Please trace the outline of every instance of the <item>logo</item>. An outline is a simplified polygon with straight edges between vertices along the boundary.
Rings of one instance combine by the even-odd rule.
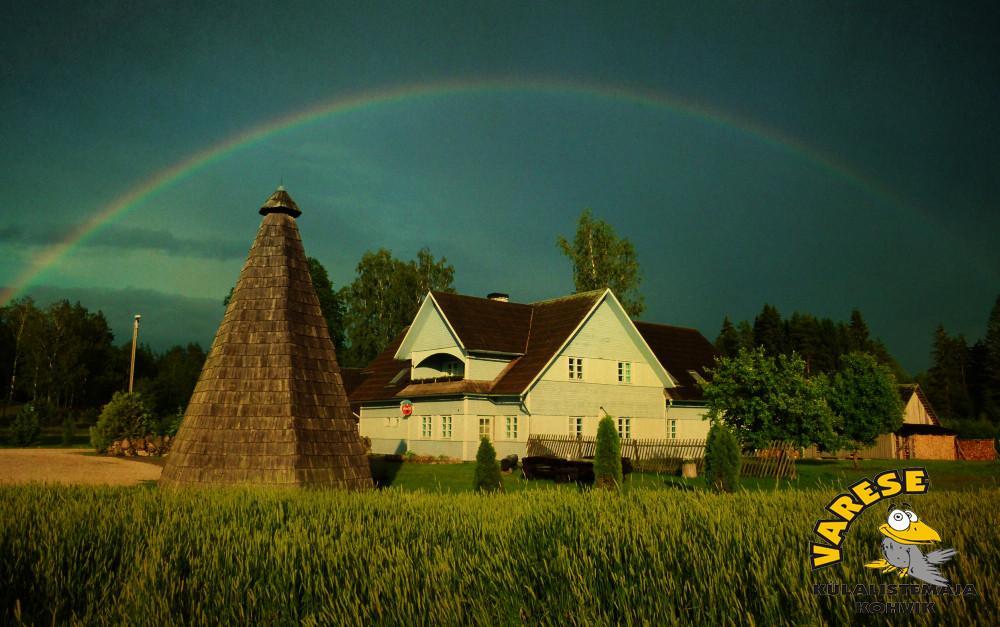
[[[400,404],[400,409],[403,416],[410,416],[413,411],[413,406],[411,401],[407,400],[403,400]]]
[[[813,585],[813,593],[822,596],[851,596],[858,612],[869,614],[911,613],[937,611],[933,599],[945,595],[972,597],[978,595],[973,585],[951,584],[941,569],[958,554],[953,548],[927,549],[931,545],[942,541],[940,533],[919,517],[916,508],[901,500],[902,496],[926,494],[930,485],[926,470],[921,467],[884,471],[870,479],[862,479],[831,500],[824,510],[833,516],[818,520],[813,530],[819,540],[810,543],[810,563],[814,571],[841,562],[842,546],[853,522],[866,510],[888,501],[886,518],[878,528],[880,536],[871,550],[872,560],[864,564],[865,568],[879,570],[881,574],[890,576],[887,583],[878,585],[823,583]]]

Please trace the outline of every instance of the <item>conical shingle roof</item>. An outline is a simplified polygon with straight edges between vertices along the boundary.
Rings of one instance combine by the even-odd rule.
[[[184,485],[257,484],[297,486],[324,486],[360,489],[372,487],[369,465],[350,410],[333,345],[308,271],[309,267],[296,224],[297,206],[284,189],[279,189],[260,210],[265,216],[239,278],[162,473],[160,484],[169,486]]]

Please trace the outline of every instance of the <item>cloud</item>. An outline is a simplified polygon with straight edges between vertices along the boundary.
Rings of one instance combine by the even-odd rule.
[[[222,260],[242,257],[246,255],[247,243],[229,239],[200,239],[180,237],[166,230],[112,225],[108,225],[87,237],[81,244],[86,247],[116,250],[135,250],[158,251],[175,256],[197,257]],[[0,242],[25,246],[48,246],[63,241],[75,231],[75,225],[59,224],[40,229],[27,229],[18,225],[0,226]]]
[[[35,299],[37,305],[42,307],[62,299],[80,303],[91,311],[102,310],[118,344],[128,341],[131,337],[133,316],[141,313],[140,340],[158,351],[177,344],[197,342],[207,349],[210,345],[225,311],[222,303],[224,295],[214,298],[195,298],[153,290],[130,288],[119,289],[76,287],[37,286],[28,290],[27,295]]]

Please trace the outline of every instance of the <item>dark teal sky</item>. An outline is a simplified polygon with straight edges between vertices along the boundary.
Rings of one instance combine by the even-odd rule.
[[[570,234],[579,211],[588,206],[636,243],[650,320],[696,327],[713,339],[723,316],[750,318],[765,304],[844,319],[855,305],[909,370],[926,368],[931,332],[937,323],[977,339],[1000,288],[1000,55],[995,42],[1000,18],[996,4],[737,2],[731,3],[299,3],[278,9],[275,3],[12,3],[4,4],[0,60],[0,179],[6,200],[0,214],[0,285],[9,285],[46,247],[125,192],[160,171],[249,128],[338,97],[434,81],[547,80],[623,86],[693,102],[789,137],[890,191],[889,197],[753,133],[670,110],[579,93],[519,91],[445,95],[365,108],[286,131],[226,156],[150,197],[41,275],[29,292],[44,300],[66,296],[107,312],[119,337],[127,336],[132,312],[144,313],[144,337],[157,345],[190,340],[209,343],[222,313],[221,300],[235,280],[260,219],[255,210],[281,179],[305,211],[300,226],[307,251],[327,265],[337,287],[350,281],[362,251],[383,246],[406,258],[425,245],[455,264],[458,291],[478,295],[501,290],[524,302],[570,292],[571,270],[554,245],[557,234]]]

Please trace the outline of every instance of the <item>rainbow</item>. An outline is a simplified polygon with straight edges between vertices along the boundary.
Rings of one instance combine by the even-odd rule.
[[[331,117],[379,106],[424,99],[470,94],[509,93],[523,92],[568,94],[616,100],[644,107],[667,110],[746,133],[767,144],[795,154],[855,186],[897,205],[903,203],[892,191],[846,164],[808,146],[795,138],[755,122],[696,102],[641,88],[560,80],[488,79],[445,81],[400,86],[371,90],[335,98],[255,126],[195,153],[142,181],[82,222],[61,241],[49,246],[34,258],[9,286],[0,291],[0,306],[20,296],[51,267],[56,265],[90,235],[139,206],[156,194],[236,152],[261,142],[275,135]]]

